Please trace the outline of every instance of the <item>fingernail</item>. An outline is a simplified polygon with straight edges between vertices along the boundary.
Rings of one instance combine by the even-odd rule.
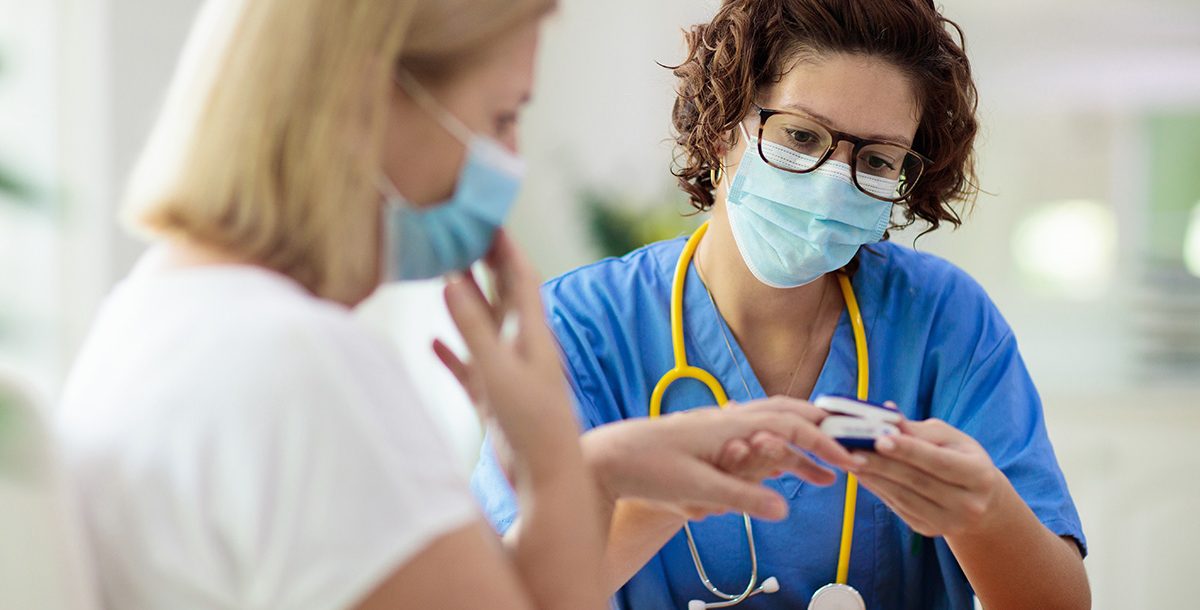
[[[463,293],[463,285],[460,278],[458,281],[448,281],[444,293],[445,297],[448,302],[455,302],[461,300]]]
[[[882,436],[876,440],[875,446],[877,451],[886,452],[892,451],[896,446],[895,441],[887,436]]]
[[[851,461],[854,466],[859,468],[864,467],[868,464],[868,460],[865,456],[856,454],[851,456]]]

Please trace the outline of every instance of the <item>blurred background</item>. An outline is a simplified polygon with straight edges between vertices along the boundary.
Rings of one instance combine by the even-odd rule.
[[[952,260],[979,280],[1009,319],[1044,398],[1051,430],[1092,544],[1089,561],[1097,608],[1193,607],[1191,550],[1200,545],[1197,437],[1200,432],[1200,1],[1196,0],[944,0],[944,13],[963,26],[978,80],[984,129],[978,149],[982,194],[962,229],[925,236],[916,246]],[[0,0],[0,368],[30,385],[41,404],[52,405],[96,308],[143,250],[114,224],[115,210],[126,176],[153,120],[199,0]],[[716,0],[567,0],[546,31],[535,102],[524,119],[523,147],[532,171],[511,226],[546,277],[653,240],[680,235],[693,223],[669,173],[672,76],[655,62],[676,63],[684,56],[679,28],[711,17]],[[466,469],[475,457],[479,431],[462,395],[427,353],[431,337],[451,334],[434,284],[387,289],[364,308],[363,318],[391,336],[427,384],[421,390],[456,440]],[[893,236],[911,245],[917,230]]]

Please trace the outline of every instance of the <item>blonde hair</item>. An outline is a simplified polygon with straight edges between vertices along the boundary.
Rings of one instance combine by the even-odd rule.
[[[123,214],[126,225],[149,238],[179,238],[223,251],[289,275],[319,296],[345,302],[356,302],[373,290],[379,277],[379,217],[375,182],[382,165],[383,135],[393,90],[393,75],[400,64],[426,79],[446,79],[486,50],[493,39],[552,10],[556,0],[209,0],[202,8],[157,123],[131,177]]]

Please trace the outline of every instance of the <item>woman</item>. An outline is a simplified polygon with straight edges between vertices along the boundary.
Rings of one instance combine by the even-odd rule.
[[[880,439],[855,475],[830,488],[815,488],[787,475],[771,483],[791,502],[786,522],[755,524],[758,580],[774,575],[780,590],[773,595],[741,595],[757,586],[743,521],[728,516],[693,524],[685,533],[681,516],[642,504],[622,503],[613,520],[604,570],[623,609],[696,608],[728,598],[749,608],[970,608],[975,593],[987,609],[1088,607],[1081,525],[1046,434],[1039,398],[1022,362],[1013,334],[978,284],[947,262],[881,241],[898,210],[904,226],[922,220],[932,229],[961,222],[951,203],[972,197],[976,92],[957,26],[939,14],[930,0],[725,0],[713,20],[688,30],[689,58],[674,70],[680,81],[673,117],[679,149],[676,177],[698,211],[710,213],[706,233],[662,243],[567,274],[544,287],[550,321],[562,349],[585,427],[713,404],[715,391],[701,384],[675,385],[658,398],[684,344],[687,361],[708,370],[732,400],[747,401],[767,396],[853,395],[898,405],[906,419],[899,436]],[[515,521],[518,512],[486,452],[473,484],[501,528]],[[670,325],[677,268],[681,274],[682,334]],[[696,576],[702,564],[712,587]]]
[[[712,413],[598,429],[580,442],[532,271],[498,229],[520,181],[515,139],[518,112],[529,96],[539,25],[552,0],[212,0],[203,9],[166,106],[131,183],[130,219],[155,244],[150,254],[107,300],[67,385],[58,430],[94,548],[105,605],[112,608],[304,608],[603,608],[605,596],[598,577],[605,512],[619,496],[642,497],[684,510],[746,511],[775,520],[787,513],[781,497],[754,482],[781,467],[827,485],[835,476],[784,444],[785,440],[844,467],[854,461],[813,425],[821,418],[810,405],[777,400],[737,413]],[[489,422],[508,439],[510,472],[529,525],[504,550],[482,517],[394,353],[355,323],[350,310],[387,279],[408,279],[464,270],[493,245],[491,260],[501,297],[493,308],[470,279],[458,275],[447,287],[446,301],[474,357],[469,365],[440,350],[488,410]],[[514,338],[500,337],[495,319],[506,314],[517,321]],[[725,446],[732,475],[714,468]]]

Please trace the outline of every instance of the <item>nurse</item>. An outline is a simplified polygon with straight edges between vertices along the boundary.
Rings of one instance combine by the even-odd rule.
[[[679,152],[674,173],[696,209],[709,215],[705,230],[574,271],[544,286],[548,316],[565,358],[581,422],[588,428],[619,420],[682,411],[719,402],[714,388],[688,379],[674,384],[657,401],[655,387],[683,361],[708,371],[731,400],[742,402],[770,396],[852,395],[897,405],[905,417],[900,436],[878,441],[864,466],[825,489],[786,475],[770,482],[791,504],[791,515],[782,523],[754,522],[750,546],[740,518],[727,515],[685,525],[683,516],[643,503],[623,501],[614,515],[605,563],[606,579],[619,607],[629,610],[706,607],[923,609],[971,607],[974,593],[988,610],[1026,608],[1088,608],[1091,599],[1082,561],[1087,543],[1045,428],[1039,396],[1022,361],[1013,332],[979,285],[949,262],[886,242],[888,229],[922,222],[931,230],[962,222],[954,204],[973,198],[976,91],[959,28],[925,0],[726,0],[713,19],[686,32],[690,53],[674,71],[679,80],[673,118]],[[472,483],[502,531],[521,518],[487,451]],[[778,593],[740,598],[756,567],[758,579],[777,578]]]

